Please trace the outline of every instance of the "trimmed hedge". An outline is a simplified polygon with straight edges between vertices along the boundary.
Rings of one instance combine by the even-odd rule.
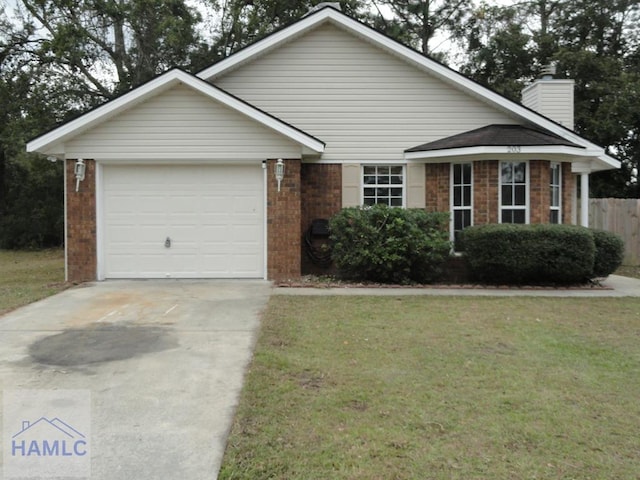
[[[332,248],[332,256],[341,278],[386,283],[406,284],[411,282],[426,283],[434,281],[442,274],[442,267],[450,252],[450,244],[447,231],[448,213],[429,213],[421,209],[412,209],[390,208],[384,205],[377,205],[370,207],[347,207],[331,218],[330,225]]]
[[[592,275],[594,277],[605,277],[614,272],[621,266],[624,258],[624,241],[620,236],[614,233],[601,230],[591,230],[595,244],[596,252]]]
[[[472,276],[482,282],[508,284],[570,284],[581,283],[593,277],[596,249],[593,232],[586,228],[568,225],[551,225],[545,224],[533,225],[493,224],[472,227],[465,229],[462,234],[466,257]]]

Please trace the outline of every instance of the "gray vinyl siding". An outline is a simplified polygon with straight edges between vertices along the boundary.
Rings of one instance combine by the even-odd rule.
[[[179,85],[152,98],[76,137],[66,145],[67,158],[121,159],[132,160],[140,159],[161,160],[260,160],[279,157],[300,158],[301,147],[278,133],[212,99],[208,98],[186,86]]]
[[[493,123],[515,123],[513,119],[475,98],[467,95],[412,65],[335,26],[323,25],[301,37],[214,80],[214,84],[320,139],[327,144],[322,160],[356,162],[402,160],[404,149]]]

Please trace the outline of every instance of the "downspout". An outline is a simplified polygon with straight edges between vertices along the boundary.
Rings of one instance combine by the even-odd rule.
[[[64,213],[64,232],[63,236],[64,240],[64,256],[65,282],[69,282],[68,261],[68,220],[67,185],[67,160],[65,155],[62,159],[64,169],[63,167],[64,197],[63,207]]]

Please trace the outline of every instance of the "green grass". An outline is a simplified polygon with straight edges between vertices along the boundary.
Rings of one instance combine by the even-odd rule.
[[[219,478],[232,479],[638,479],[640,470],[639,416],[640,409],[640,299],[578,299],[430,297],[275,297],[270,301],[235,420]]]
[[[62,249],[51,249],[39,251],[16,251],[0,250],[0,314],[56,293],[67,286],[64,282],[64,253]]]

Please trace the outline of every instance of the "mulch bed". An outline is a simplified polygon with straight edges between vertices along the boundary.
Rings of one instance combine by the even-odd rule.
[[[599,281],[592,281],[588,283],[576,285],[499,285],[473,284],[410,284],[406,285],[392,284],[386,284],[370,282],[350,282],[341,280],[334,277],[328,277],[308,275],[296,280],[289,280],[277,282],[274,286],[282,288],[371,288],[392,289],[405,288],[428,289],[482,289],[505,290],[611,290],[613,288],[605,286]]]

